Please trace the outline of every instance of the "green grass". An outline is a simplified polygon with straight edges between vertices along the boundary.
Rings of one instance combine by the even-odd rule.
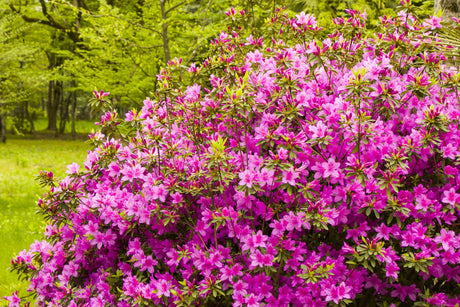
[[[63,178],[68,165],[75,161],[81,165],[85,161],[86,153],[91,147],[83,141],[43,140],[26,140],[9,138],[5,144],[0,143],[0,269],[0,301],[3,296],[10,295],[12,291],[18,290],[20,295],[25,295],[28,283],[18,281],[17,275],[8,271],[11,259],[20,251],[29,247],[35,240],[43,238],[44,223],[42,217],[36,214],[36,203],[38,199],[47,189],[39,187],[35,179],[41,170],[51,171],[58,177]]]
[[[76,133],[82,135],[86,136],[93,130],[97,130],[99,127],[94,124],[95,120],[79,120],[75,122],[75,129]],[[35,132],[40,134],[41,133],[48,133],[47,127],[48,127],[48,118],[38,118],[34,123]],[[17,131],[13,127],[12,119],[7,117],[7,128],[8,132],[12,134],[8,136],[10,137],[12,136],[16,137]],[[72,123],[68,122],[65,127],[64,135],[70,135],[71,131],[71,124]],[[58,127],[59,125],[59,119],[58,121]],[[24,136],[28,136],[27,134]]]
[[[89,134],[93,128],[95,130],[99,127],[94,124],[94,121],[84,120],[80,120],[76,121],[75,126],[76,133],[82,133]],[[40,118],[33,122],[35,123],[34,124],[35,130],[39,132],[41,131],[45,131],[48,125],[48,120],[45,118]],[[71,123],[67,123],[65,129],[65,134],[70,134],[71,132]],[[59,126],[59,121],[58,124]]]

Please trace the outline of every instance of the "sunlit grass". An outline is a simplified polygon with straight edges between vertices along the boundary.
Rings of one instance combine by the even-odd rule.
[[[16,274],[8,271],[12,257],[22,250],[27,249],[32,242],[42,238],[44,224],[41,216],[36,214],[36,201],[47,190],[40,187],[35,179],[41,170],[52,171],[57,177],[64,177],[68,165],[75,161],[81,164],[85,159],[87,151],[91,148],[83,141],[41,140],[23,140],[10,138],[5,145],[0,142],[0,267],[0,298],[6,295],[10,295],[12,291],[19,290],[19,294],[26,294],[27,283],[18,281]]]
[[[94,121],[86,120],[79,120],[75,122],[75,127],[76,133],[87,133],[91,131],[93,129],[95,130],[99,127],[94,124]],[[44,131],[47,129],[48,123],[47,119],[45,118],[41,118],[34,121],[34,126],[36,131],[41,132],[39,131]],[[67,123],[65,127],[65,134],[70,134],[71,132],[71,124]]]
[[[93,120],[79,120],[75,122],[75,130],[77,134],[81,134],[85,135],[89,133],[93,130],[97,130],[98,126],[95,125]],[[47,131],[48,124],[48,120],[45,118],[39,118],[34,121],[34,128],[36,133],[45,133],[50,131]],[[10,137],[18,134],[21,135],[21,133],[15,129],[14,130],[13,123],[11,118],[7,118],[7,129],[9,133],[11,133]],[[64,135],[68,135],[71,133],[71,124],[72,123],[68,122],[65,127]],[[24,136],[28,136],[27,134]],[[58,124],[59,127],[59,121]]]

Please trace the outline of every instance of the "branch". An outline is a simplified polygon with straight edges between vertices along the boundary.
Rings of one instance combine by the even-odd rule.
[[[129,43],[132,47],[136,47],[142,49],[149,49],[160,48],[164,46],[162,44],[160,45],[146,46],[142,46],[135,43],[127,39],[121,38],[123,37],[118,36],[118,39],[124,42]]]
[[[67,33],[69,38],[76,43],[80,42],[79,34],[68,27],[66,27],[56,22],[48,12],[44,0],[40,0],[42,8],[42,13],[46,16],[47,20],[39,18],[31,17],[24,15],[19,9],[15,8],[13,4],[9,3],[7,4],[13,12],[17,14],[25,21],[31,23],[36,23],[46,25],[53,28],[58,30],[62,30]]]
[[[201,45],[197,43],[203,38],[203,36],[205,25],[205,20],[206,20],[210,5],[211,5],[212,0],[209,0],[205,9],[204,16],[202,20],[200,36],[199,39],[197,36],[196,41],[196,45],[192,53],[186,63],[189,64],[190,64],[193,59],[194,59],[196,54],[201,46]]]
[[[51,27],[53,27],[55,26],[48,21],[42,19],[30,17],[26,16],[21,13],[19,9],[17,9],[10,3],[8,3],[8,5],[13,12],[19,15],[23,18],[24,21],[32,23],[37,23],[47,25]]]
[[[45,0],[39,0],[41,5],[43,15],[48,19],[50,25],[55,28],[57,29],[64,30],[71,30],[70,28],[66,27],[61,24],[57,23],[54,19],[48,12],[46,5]]]
[[[85,10],[89,10],[85,2],[83,1],[85,0],[77,0],[79,5],[77,6],[80,7],[81,7],[85,9]]]
[[[176,5],[172,7],[167,10],[166,9],[165,15],[166,15],[171,11],[184,4],[188,1],[186,0],[183,1]]]
[[[86,14],[86,15],[91,17],[98,18],[108,17],[122,20],[130,24],[131,25],[135,26],[148,30],[152,31],[160,35],[162,35],[163,34],[159,31],[155,29],[142,25],[138,23],[133,22],[127,19],[120,16],[106,15],[94,15],[87,11],[83,11],[79,9],[78,8],[79,12]]]

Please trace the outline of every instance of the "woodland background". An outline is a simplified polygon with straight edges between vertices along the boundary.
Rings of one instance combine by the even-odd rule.
[[[76,135],[75,123],[79,120],[91,120],[94,116],[87,102],[95,89],[109,91],[121,114],[129,108],[140,106],[143,100],[157,89],[157,75],[165,64],[176,57],[183,59],[181,64],[189,66],[192,62],[199,62],[207,56],[210,41],[225,29],[222,22],[226,16],[224,11],[231,6],[247,11],[247,31],[257,35],[259,24],[270,15],[272,8],[281,3],[294,13],[304,11],[315,15],[323,27],[327,28],[332,18],[341,15],[345,9],[350,8],[367,12],[370,29],[378,23],[378,16],[393,16],[399,1],[387,0],[367,0],[349,1],[327,0],[241,0],[237,1],[223,0],[2,0],[0,4],[0,141],[5,141],[7,133],[36,135],[36,120],[46,120],[46,131],[51,135],[57,136],[69,130],[74,139]],[[458,14],[460,3],[456,0],[442,0],[433,1],[413,0],[414,4],[420,8],[420,18],[432,15],[442,7],[445,17]]]

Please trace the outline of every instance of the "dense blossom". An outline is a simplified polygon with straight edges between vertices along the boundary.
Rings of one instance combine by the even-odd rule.
[[[365,15],[352,10],[334,21],[336,30],[325,35],[313,16],[302,13],[290,18],[279,9],[264,30],[268,37],[240,37],[238,26],[233,25],[213,41],[213,56],[184,70],[179,59],[171,61],[158,77],[160,86],[154,98],[145,100],[141,110],[129,112],[125,122],[109,109],[101,122],[101,131],[91,137],[96,145],[81,168],[72,163],[65,179],[57,183],[49,173],[42,173],[41,180],[52,187],[38,204],[49,222],[43,241],[38,241],[13,259],[13,268],[28,277],[39,306],[150,306],[154,305],[209,306],[322,306],[355,302],[359,305],[426,304],[450,307],[460,303],[460,228],[460,112],[458,91],[460,74],[439,50],[436,40],[423,36],[446,28],[436,16],[419,22],[409,10],[409,1],[403,1],[403,11],[397,18],[382,18],[382,27],[373,36],[365,37]],[[246,15],[231,8],[227,14],[234,24]],[[7,298],[11,306],[19,305],[17,293]],[[106,95],[96,92],[97,100]]]

